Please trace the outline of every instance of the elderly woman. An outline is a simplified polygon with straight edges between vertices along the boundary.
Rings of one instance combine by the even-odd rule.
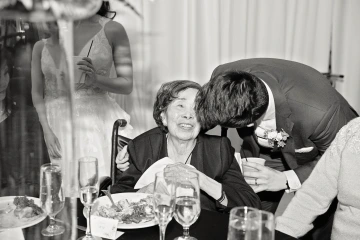
[[[213,210],[221,210],[228,209],[232,207],[245,205],[260,208],[261,204],[259,198],[245,181],[241,173],[239,166],[234,157],[234,150],[231,146],[230,141],[224,137],[206,135],[200,132],[200,125],[196,117],[194,109],[195,99],[198,92],[201,86],[195,82],[184,80],[179,80],[163,84],[157,94],[154,108],[153,115],[158,127],[150,130],[142,134],[129,142],[128,146],[129,160],[129,169],[121,174],[115,185],[111,189],[112,193],[119,192],[134,191],[134,186],[143,173],[153,164],[160,159],[168,157],[177,163],[175,166],[177,170],[182,169],[198,172],[201,191],[201,206],[206,209]],[[139,190],[145,192],[151,188],[151,184]]]

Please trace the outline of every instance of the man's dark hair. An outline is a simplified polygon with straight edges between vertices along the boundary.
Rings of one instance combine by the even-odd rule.
[[[156,96],[156,100],[154,104],[153,111],[153,116],[156,123],[163,131],[167,133],[168,131],[167,127],[163,125],[162,119],[161,117],[161,113],[166,111],[168,106],[169,106],[172,101],[178,98],[178,94],[183,91],[190,88],[200,90],[201,88],[200,84],[197,83],[192,81],[186,80],[176,80],[174,81],[169,82],[162,84],[162,85],[158,91]]]
[[[265,84],[257,77],[249,73],[241,71],[227,71],[214,76],[211,79],[208,83],[203,86],[197,97],[196,104],[196,110],[197,116],[202,128],[207,130],[219,125],[231,128],[240,128],[254,122],[264,114],[268,106],[269,98]]]

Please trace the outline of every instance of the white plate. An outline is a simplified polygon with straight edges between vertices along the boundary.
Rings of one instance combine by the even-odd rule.
[[[19,219],[14,215],[14,211],[12,211],[8,213],[4,213],[0,214],[0,231],[2,231],[10,229],[21,228],[26,228],[34,225],[37,224],[45,219],[47,215],[44,213],[38,216],[24,220],[25,219]],[[9,196],[5,197],[0,197],[0,209],[5,209],[8,205],[9,204],[13,206],[15,208],[13,204],[13,199],[14,201],[15,196]],[[39,198],[27,197],[29,199],[33,199],[35,204],[39,205],[40,207],[40,200]]]
[[[139,193],[119,193],[115,194],[111,195],[116,204],[119,200],[126,199],[130,201],[138,201],[141,199],[145,198],[151,194]],[[152,226],[157,225],[157,222],[154,216],[154,219],[150,221],[146,222],[134,223],[128,224],[122,223],[118,223],[118,228],[123,229],[135,229],[148,227]],[[92,211],[93,212],[97,211],[98,206],[111,206],[111,202],[107,196],[103,196],[103,197],[98,198],[94,204]]]

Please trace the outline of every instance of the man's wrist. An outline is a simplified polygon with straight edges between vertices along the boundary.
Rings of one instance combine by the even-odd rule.
[[[286,188],[286,192],[292,192],[297,190],[301,187],[301,183],[295,172],[292,170],[282,172],[285,174],[287,180],[288,188]]]

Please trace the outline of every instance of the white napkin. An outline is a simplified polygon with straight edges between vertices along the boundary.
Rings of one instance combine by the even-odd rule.
[[[19,240],[23,240],[25,239],[23,233],[22,229],[20,228],[16,228],[7,230],[4,231],[0,231],[0,239],[6,239]]]
[[[164,157],[153,164],[144,172],[136,184],[134,188],[135,189],[139,189],[155,181],[155,174],[158,172],[163,171],[165,167],[169,164],[173,164],[176,162],[175,161],[167,157]]]
[[[242,160],[239,152],[235,152],[234,154],[237,161],[240,167],[242,173],[243,173],[242,164]]]

